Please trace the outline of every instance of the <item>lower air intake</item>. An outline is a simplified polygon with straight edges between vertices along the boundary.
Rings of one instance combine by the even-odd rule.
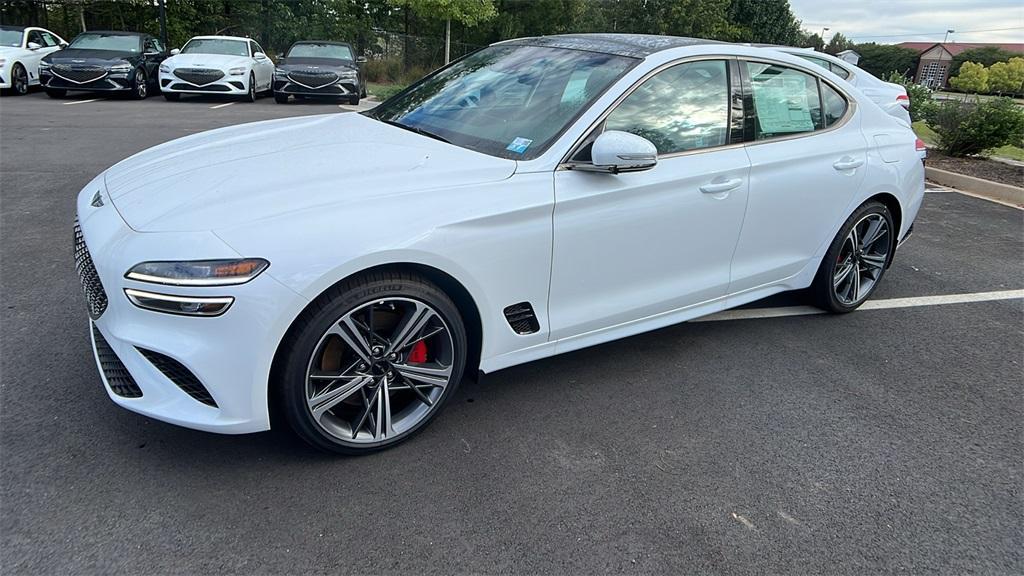
[[[129,398],[137,398],[143,396],[141,389],[95,325],[92,327],[95,344],[96,353],[99,360],[100,366],[109,387],[113,393],[119,396]]]
[[[182,364],[170,357],[147,349],[137,348],[141,354],[170,380],[186,393],[197,401],[216,408],[217,404],[209,392],[196,376]]]

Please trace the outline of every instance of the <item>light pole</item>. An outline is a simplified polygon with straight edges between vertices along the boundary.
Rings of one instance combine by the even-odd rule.
[[[955,30],[951,29],[947,29],[946,33],[944,37],[943,44],[945,44],[947,40],[949,34],[954,33],[955,33]]]

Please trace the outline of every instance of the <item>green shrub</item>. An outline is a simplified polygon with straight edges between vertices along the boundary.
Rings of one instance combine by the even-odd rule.
[[[897,71],[892,71],[885,80],[892,83],[896,83],[902,85],[906,89],[910,102],[910,107],[909,111],[912,121],[915,122],[927,119],[930,111],[935,103],[932,97],[932,90],[925,86],[913,82]]]
[[[378,100],[383,101],[388,99],[405,89],[407,86],[403,84],[389,84],[387,85],[370,86],[370,91]]]
[[[365,77],[369,82],[384,84],[410,84],[418,80],[430,72],[425,66],[413,64],[406,68],[401,58],[367,60],[362,69]]]
[[[974,101],[947,100],[933,106],[929,112],[928,121],[938,137],[938,148],[950,156],[964,156],[981,153],[985,150],[1011,144],[1020,145],[1024,131],[1024,111],[1008,98],[995,98],[984,102]]]

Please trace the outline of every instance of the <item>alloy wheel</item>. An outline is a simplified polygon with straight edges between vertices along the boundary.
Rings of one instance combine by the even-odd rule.
[[[13,71],[13,83],[16,94],[23,95],[28,92],[28,79],[26,70],[22,65],[17,65]]]
[[[135,80],[137,95],[139,99],[145,99],[147,95],[147,88],[146,79],[144,74],[141,70],[137,70],[135,76]]]
[[[845,240],[839,252],[833,274],[832,285],[837,300],[844,305],[849,306],[858,303],[867,297],[883,274],[892,244],[888,221],[882,214],[873,213],[865,216],[854,225]]]
[[[452,335],[446,321],[434,308],[422,301],[409,298],[393,297],[358,305],[331,325],[315,347],[307,368],[306,381],[306,403],[315,423],[327,433],[345,443],[366,445],[390,440],[414,428],[435,410],[451,379],[456,359]]]

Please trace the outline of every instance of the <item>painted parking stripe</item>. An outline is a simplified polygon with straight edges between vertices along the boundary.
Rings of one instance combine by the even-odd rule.
[[[871,300],[861,305],[859,310],[877,310],[929,306],[1005,300],[1024,298],[1024,290],[1006,290],[998,291],[887,299]],[[741,309],[728,310],[695,320],[695,322],[774,318],[783,317],[822,314],[826,312],[813,306],[792,306],[788,307]]]
[[[93,98],[95,99],[76,100],[74,101],[64,102],[63,105],[72,105],[86,103],[94,102],[102,100],[102,98]]]
[[[215,105],[210,107],[210,109],[218,109],[233,105],[236,102],[227,102],[227,103]]]

